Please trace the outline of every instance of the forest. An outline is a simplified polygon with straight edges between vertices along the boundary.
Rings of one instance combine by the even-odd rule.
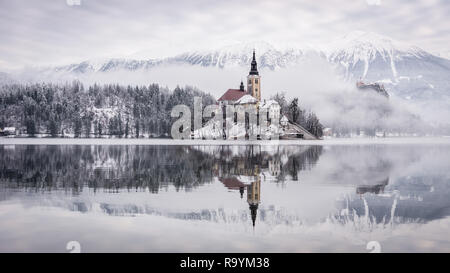
[[[116,84],[101,85],[95,84],[85,88],[81,82],[74,81],[70,83],[60,84],[45,83],[4,85],[0,87],[0,128],[15,127],[18,135],[31,137],[38,135],[53,137],[117,137],[122,138],[161,137],[170,137],[171,126],[175,119],[170,116],[170,112],[175,105],[182,104],[188,105],[193,113],[194,96],[202,97],[203,106],[216,103],[215,98],[209,94],[191,86],[177,87],[172,90],[154,83],[147,86],[124,86]],[[291,122],[298,123],[310,132],[318,137],[322,137],[322,126],[314,113],[300,108],[297,97],[288,102],[283,94],[278,94],[273,98],[280,104],[282,114],[286,115]]]
[[[78,81],[62,84],[5,85],[0,88],[0,129],[8,126],[15,127],[21,135],[35,136],[37,134],[46,134],[53,137],[100,137],[104,136],[129,137],[169,137],[172,120],[170,112],[174,105],[183,104],[193,107],[193,100],[194,96],[202,97],[203,105],[215,104],[215,99],[210,95],[189,86],[182,88],[176,87],[173,91],[155,84],[144,86],[99,85],[95,84],[86,88]]]

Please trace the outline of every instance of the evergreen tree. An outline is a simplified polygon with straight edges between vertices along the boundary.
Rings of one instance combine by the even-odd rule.
[[[129,132],[129,120],[127,117],[125,128],[125,137],[128,138]]]
[[[53,117],[50,121],[49,126],[49,132],[52,137],[57,137],[58,133],[58,127],[56,122],[54,118]]]
[[[79,137],[81,136],[82,126],[82,122],[80,117],[75,117],[74,126],[74,137],[78,138]]]
[[[26,130],[28,135],[31,136],[35,136],[36,132],[36,128],[35,121],[33,119],[29,118],[25,121]]]
[[[295,98],[290,102],[289,107],[289,117],[292,122],[297,123],[298,123],[300,112],[300,110],[298,104],[298,98]]]

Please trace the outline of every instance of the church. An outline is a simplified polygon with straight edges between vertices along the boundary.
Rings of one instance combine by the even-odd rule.
[[[253,58],[251,64],[251,68],[248,76],[247,77],[247,90],[244,89],[244,85],[241,80],[240,89],[228,89],[217,101],[222,105],[235,104],[240,101],[247,101],[251,102],[256,103],[261,101],[261,97],[260,78],[259,73],[257,69],[257,64],[255,55],[255,51],[253,51]],[[247,100],[243,100],[245,96]]]
[[[212,120],[199,130],[194,131],[192,138],[219,139],[248,139],[252,136],[257,136],[256,139],[272,139],[273,135],[278,135],[280,139],[299,139],[316,140],[317,138],[298,124],[290,122],[281,112],[281,108],[277,101],[273,100],[261,100],[261,77],[257,68],[256,53],[254,49],[249,73],[246,82],[247,89],[241,80],[239,89],[228,89],[217,101],[223,115],[221,124],[217,121]],[[238,120],[237,113],[227,113],[234,115],[229,116],[226,112],[229,106],[242,106],[245,110],[245,122]],[[260,125],[260,118],[267,118],[267,129],[262,129]],[[250,112],[256,113],[256,121],[250,122]],[[260,116],[260,112],[267,116]]]

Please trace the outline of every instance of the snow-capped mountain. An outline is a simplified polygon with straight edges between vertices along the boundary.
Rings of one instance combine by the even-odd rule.
[[[382,83],[386,86],[389,92],[407,100],[446,100],[450,101],[450,60],[436,56],[417,47],[403,43],[375,33],[355,31],[325,46],[318,46],[307,48],[297,48],[293,47],[277,48],[266,42],[259,42],[243,43],[210,50],[187,52],[175,56],[159,59],[135,59],[120,58],[92,60],[63,66],[40,68],[34,73],[27,73],[27,81],[41,81],[48,78],[52,80],[58,79],[65,80],[90,76],[91,80],[97,80],[111,72],[119,71],[148,73],[148,81],[153,82],[158,82],[154,72],[156,68],[163,67],[166,74],[180,66],[189,66],[206,68],[210,67],[220,69],[232,67],[247,69],[251,60],[253,48],[257,53],[258,68],[267,71],[281,71],[286,68],[291,68],[306,62],[312,58],[320,58],[332,65],[344,79],[351,83],[359,79]],[[175,76],[173,80],[181,80],[175,84],[189,84]],[[204,76],[200,73],[198,77]]]
[[[97,72],[108,72],[122,69],[131,71],[141,69],[149,69],[163,62],[163,60],[139,60],[119,58],[113,58],[109,59],[105,59],[93,60],[85,61],[80,63],[61,66],[55,68],[47,68],[43,70],[54,70],[56,72],[66,72],[79,74]]]
[[[282,50],[278,49],[266,42],[254,42],[252,43],[245,43],[224,47],[217,50],[204,51],[186,52],[168,60],[171,61],[186,63],[194,65],[213,66],[222,68],[228,66],[242,66],[247,67],[252,59],[252,53],[254,49],[257,53],[258,65],[261,68],[268,68],[272,70],[274,69],[283,68],[293,63],[297,63],[304,55],[303,50],[291,48]]]
[[[332,43],[326,51],[327,58],[329,62],[335,64],[346,78],[354,80],[360,78],[383,83],[399,96],[408,99],[436,99],[449,98],[450,94],[450,81],[448,80],[450,73],[450,61],[446,59],[433,55],[417,47],[393,40],[387,37],[373,33],[358,32],[354,32]]]
[[[285,67],[290,64],[297,63],[303,55],[303,50],[291,48],[282,50],[276,48],[267,42],[259,41],[260,42],[242,43],[211,50],[187,52],[171,57],[160,59],[149,59],[143,60],[118,58],[91,60],[59,67],[46,69],[53,69],[58,72],[72,72],[77,73],[100,72],[105,72],[123,69],[128,70],[150,69],[159,65],[175,65],[179,64],[198,65],[206,67],[217,67],[222,68],[232,66],[243,66],[247,67],[251,61],[253,49],[257,51],[258,64],[259,68],[268,68],[272,70]]]
[[[327,57],[330,62],[340,64],[346,68],[346,73],[358,72],[362,72],[359,76],[364,78],[369,76],[369,69],[373,65],[389,66],[389,70],[383,69],[387,73],[394,77],[398,77],[396,63],[407,58],[419,59],[427,55],[426,52],[417,47],[395,41],[387,37],[373,33],[368,33],[359,31],[355,31],[335,41],[326,49]],[[373,73],[372,68],[370,72]]]
[[[447,51],[435,52],[434,55],[435,55],[442,58],[449,59],[450,61],[450,50],[445,50]]]

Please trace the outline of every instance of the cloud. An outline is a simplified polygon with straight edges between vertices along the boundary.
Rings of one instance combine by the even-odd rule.
[[[380,6],[381,4],[381,0],[366,0],[367,4],[370,6]]]
[[[434,0],[430,1],[420,0],[415,1],[397,0],[386,2],[376,7],[371,6],[365,1],[273,1],[255,0],[243,2],[234,0],[228,1],[216,1],[196,0],[187,2],[173,1],[153,1],[85,0],[79,5],[67,5],[66,0],[50,1],[1,1],[0,6],[0,70],[32,65],[64,64],[100,57],[122,57],[141,51],[147,51],[151,57],[163,57],[190,50],[218,47],[230,41],[265,40],[271,43],[311,44],[328,42],[335,37],[340,36],[356,29],[375,32],[412,43],[433,51],[444,51],[450,40],[450,31],[447,18],[450,11],[450,2]],[[369,0],[370,3],[379,4],[380,0]]]

